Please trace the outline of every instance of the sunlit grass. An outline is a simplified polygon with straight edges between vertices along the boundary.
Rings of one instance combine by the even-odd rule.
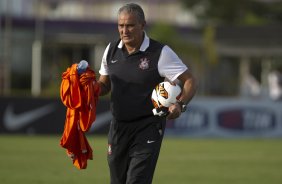
[[[278,139],[209,139],[187,139],[165,138],[163,144],[154,178],[154,184],[228,184],[282,184],[282,140]],[[86,170],[78,170],[72,165],[71,160],[65,155],[65,150],[59,146],[60,136],[13,136],[1,135],[0,140],[0,183],[7,184],[48,184],[52,183],[65,184],[85,184],[90,183],[105,184],[109,183],[109,175],[106,157],[107,149],[107,141],[105,136],[87,136],[94,152],[94,159],[88,162],[88,166]]]

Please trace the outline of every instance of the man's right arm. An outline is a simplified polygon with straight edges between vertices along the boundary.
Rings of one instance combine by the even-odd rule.
[[[108,94],[111,89],[111,85],[110,80],[108,75],[100,75],[98,82],[98,83],[100,86],[100,91],[101,89],[100,93],[100,97],[101,96]]]
[[[98,83],[100,86],[100,96],[102,96],[108,94],[111,89],[111,84],[108,73],[107,61],[107,57],[110,45],[109,43],[105,50],[103,55],[102,60],[101,67],[99,71],[100,76],[98,82]]]

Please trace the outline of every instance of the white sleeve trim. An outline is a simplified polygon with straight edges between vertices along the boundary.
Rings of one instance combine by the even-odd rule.
[[[109,74],[108,70],[107,61],[107,57],[110,45],[109,43],[105,50],[102,58],[101,66],[99,72],[100,75],[107,75]]]
[[[159,74],[163,77],[167,78],[170,81],[175,81],[179,75],[180,75],[188,69],[188,68],[177,55],[169,46],[165,45],[162,50],[161,53],[159,60],[158,65]]]

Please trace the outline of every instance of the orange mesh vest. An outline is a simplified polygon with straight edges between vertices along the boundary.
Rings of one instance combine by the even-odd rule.
[[[60,90],[60,96],[63,103],[67,108],[66,115],[64,130],[60,143],[62,147],[67,149],[68,156],[72,158],[74,165],[79,169],[85,169],[87,166],[87,160],[90,159],[92,160],[92,150],[90,146],[84,133],[87,132],[96,118],[96,106],[98,99],[100,88],[96,80],[95,72],[88,67],[85,72],[78,76],[77,69],[77,64],[73,64],[72,66],[68,68],[62,75],[62,80]]]

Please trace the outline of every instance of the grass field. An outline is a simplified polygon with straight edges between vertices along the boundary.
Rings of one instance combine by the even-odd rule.
[[[282,184],[282,139],[195,139],[165,138],[162,148],[154,179],[154,184]],[[88,162],[88,168],[85,170],[79,170],[74,167],[62,148],[59,145],[60,136],[16,136],[0,135],[0,183],[3,184],[100,184],[109,184],[109,174],[106,160],[107,142],[105,137],[87,136],[94,151],[94,159]]]

